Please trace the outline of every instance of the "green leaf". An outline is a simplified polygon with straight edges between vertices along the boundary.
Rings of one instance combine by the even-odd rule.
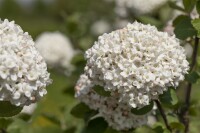
[[[78,118],[81,118],[85,119],[86,122],[89,121],[91,117],[95,116],[98,112],[94,110],[91,110],[87,105],[83,103],[80,103],[78,104],[74,107],[72,109],[70,113],[74,116]]]
[[[169,1],[169,6],[174,9],[185,12],[185,10],[180,6],[175,3],[177,2]]]
[[[186,74],[186,79],[188,82],[193,84],[197,82],[197,81],[200,77],[200,75],[196,72],[194,71],[192,72],[187,75]]]
[[[137,18],[138,20],[145,24],[149,24],[154,25],[157,27],[158,27],[162,26],[162,22],[161,21],[149,16],[141,16]]]
[[[154,105],[154,103],[152,100],[151,103],[148,105],[144,107],[139,109],[137,108],[135,108],[131,109],[131,112],[136,115],[142,115],[146,114],[152,110]]]
[[[198,111],[197,107],[193,105],[194,106],[190,106],[189,111],[189,115],[192,116],[198,116]]]
[[[0,118],[0,129],[7,129],[7,128],[13,121],[14,120],[10,119]]]
[[[107,133],[120,133],[118,131],[111,128],[106,128],[108,129],[104,132]]]
[[[10,102],[6,101],[0,101],[0,117],[10,117],[14,116],[18,114],[22,111],[23,108],[22,107],[18,107],[14,105],[13,106]]]
[[[162,123],[158,122],[153,125],[153,129],[155,133],[169,133],[171,132],[167,129],[165,127]]]
[[[185,10],[189,13],[194,9],[196,2],[196,0],[183,0],[183,4],[185,8]]]
[[[184,125],[183,124],[179,122],[179,120],[176,115],[170,114],[171,115],[167,115],[167,119],[169,124],[172,129],[177,130],[184,130]]]
[[[198,33],[197,34],[200,39],[200,19],[194,19],[193,21],[192,19],[192,24],[195,29],[196,29]]]
[[[72,109],[70,113],[74,116],[78,118],[84,118],[85,117],[85,113],[90,111],[90,109],[87,105],[83,103],[80,103],[78,104],[74,107]]]
[[[197,9],[198,14],[200,14],[200,0],[197,0],[196,7],[196,11]]]
[[[177,17],[179,18],[175,19],[174,25],[175,23],[175,28],[174,32],[177,38],[184,40],[188,38],[189,37],[191,37],[197,34],[197,33],[192,24],[191,23],[191,19],[189,17],[185,16],[180,16],[182,17]]]
[[[162,104],[163,103],[165,105],[169,106],[173,106],[177,105],[178,101],[178,96],[177,98],[176,92],[173,88],[169,88],[168,90],[161,95],[160,94],[159,98]]]
[[[180,130],[183,131],[184,129],[184,125],[182,123],[178,122],[171,122],[170,125],[171,128],[174,129]]]
[[[90,120],[88,124],[84,129],[82,133],[104,133],[106,130],[108,126],[107,122],[102,118],[95,118],[97,119]]]
[[[105,89],[103,87],[99,86],[94,86],[92,89],[97,93],[102,96],[107,97],[109,97],[111,95],[109,91],[105,91]]]
[[[61,125],[61,123],[59,119],[55,116],[51,114],[43,113],[42,116],[50,121],[55,124],[59,126]]]

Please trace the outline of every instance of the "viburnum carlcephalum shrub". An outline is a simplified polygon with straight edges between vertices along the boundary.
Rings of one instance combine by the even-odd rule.
[[[165,32],[158,31],[156,27],[149,25],[145,25],[136,21],[132,24],[128,24],[125,28],[108,33],[106,33],[99,37],[93,46],[85,52],[85,58],[87,62],[84,70],[84,74],[80,76],[75,88],[75,97],[85,104],[91,109],[99,112],[91,118],[102,117],[107,121],[108,125],[117,130],[123,131],[127,131],[140,126],[147,124],[147,117],[152,111],[155,101],[159,109],[162,109],[159,102],[159,97],[161,101],[166,98],[168,92],[172,100],[174,105],[178,103],[174,91],[171,87],[177,88],[180,82],[184,80],[184,76],[188,73],[189,68],[189,64],[186,58],[186,54],[184,48],[180,45],[180,41],[174,35],[172,36]],[[75,110],[82,105],[78,105],[75,109],[72,110],[72,114],[75,114]]]
[[[47,92],[45,88],[51,83],[49,76],[51,75],[47,71],[47,66],[44,60],[40,54],[37,50],[34,45],[35,45],[31,37],[28,33],[23,31],[20,26],[14,23],[14,21],[9,22],[6,18],[4,21],[0,20],[0,101],[9,101],[11,104],[22,107],[26,105],[29,105],[36,102],[42,98]],[[1,107],[1,112],[4,108]]]
[[[94,84],[101,86],[107,91],[111,92],[111,95],[119,95],[119,102],[125,103],[134,108],[138,107],[142,107],[149,104],[153,99],[158,99],[158,96],[168,89],[170,87],[177,87],[180,81],[184,80],[184,76],[189,69],[189,64],[186,59],[184,48],[180,46],[179,40],[174,36],[170,36],[166,33],[158,31],[154,26],[146,25],[136,22],[132,24],[128,24],[125,28],[112,32],[108,34],[104,34],[98,38],[98,40],[91,48],[86,51],[85,56],[87,63],[85,68],[85,72]]]

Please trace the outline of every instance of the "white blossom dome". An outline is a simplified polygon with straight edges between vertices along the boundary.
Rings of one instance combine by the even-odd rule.
[[[136,15],[140,15],[147,14],[151,13],[166,3],[169,0],[114,0],[114,1],[116,4],[116,8],[115,10],[118,15],[122,16],[122,17],[127,15],[127,9],[129,9]]]
[[[144,106],[149,104],[152,99],[157,99],[159,95],[166,91],[168,87],[174,86],[174,87],[178,86],[179,82],[184,79],[184,74],[186,74],[189,68],[189,64],[186,59],[184,48],[180,46],[180,42],[175,36],[171,36],[164,32],[159,32],[154,26],[146,25],[136,22],[132,24],[128,24],[125,28],[100,36],[93,46],[85,52],[85,56],[87,63],[85,68],[85,72],[89,77],[93,83],[93,84],[102,86],[106,91],[110,91],[113,95],[117,94],[120,95],[120,101],[128,104],[134,108]]]
[[[92,109],[97,110],[98,112],[97,116],[102,117],[104,118],[111,127],[117,130],[127,130],[133,128],[134,128],[147,124],[147,115],[135,115],[132,113],[131,112],[131,107],[126,104],[124,104],[117,101],[119,101],[119,97],[117,96],[107,97],[101,96],[95,92],[92,88],[93,87],[92,80],[91,82],[87,75],[84,74],[80,76],[80,78],[77,83],[75,88],[76,92],[75,95],[79,100],[87,105]]]
[[[70,41],[66,36],[59,32],[44,32],[46,33],[42,33],[36,40],[36,47],[44,58],[49,66],[52,67],[61,67],[69,71],[73,70],[73,66],[71,64],[71,60],[74,56],[76,53],[76,51],[74,50]]]
[[[1,81],[0,90],[0,101],[9,101],[13,104],[19,106],[29,105],[36,102],[47,93],[46,89],[45,89],[47,85],[51,83],[51,81],[49,78],[50,74],[47,71],[47,66],[45,62],[42,57],[36,49],[33,41],[26,31],[24,33],[20,26],[14,23],[14,21],[10,22],[6,19],[4,21],[0,21],[0,77]]]

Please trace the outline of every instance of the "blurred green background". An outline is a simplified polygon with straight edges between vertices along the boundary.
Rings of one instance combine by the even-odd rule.
[[[109,3],[102,0],[0,0],[0,18],[3,19],[7,18],[9,21],[14,20],[19,25],[35,39],[36,39],[38,35],[46,31],[59,31],[65,34],[71,41],[75,49],[82,51],[79,55],[75,56],[72,62],[76,67],[74,72],[69,76],[67,76],[58,71],[53,69],[49,70],[54,83],[47,88],[48,94],[37,104],[37,108],[33,113],[33,115],[23,114],[14,117],[14,120],[9,119],[5,120],[5,127],[8,123],[12,123],[8,127],[8,132],[11,133],[80,133],[84,126],[84,121],[71,116],[70,111],[78,102],[74,97],[74,86],[76,82],[83,70],[85,63],[83,56],[84,51],[93,45],[94,41],[97,40],[98,35],[94,34],[91,30],[91,26],[96,22],[100,20],[106,21],[110,27],[106,32],[109,32],[118,28],[117,22],[123,20],[127,22],[132,22],[135,20],[156,25],[161,31],[171,16],[171,8],[166,4],[153,14],[141,16],[135,16],[131,13],[126,17],[120,17],[115,14],[114,9],[115,4],[111,2]],[[198,84],[194,86],[192,99],[196,109],[192,110],[194,116],[193,118],[191,132],[197,133],[200,129],[199,116],[199,111],[200,107],[198,103],[200,93]],[[178,91],[180,100],[184,98],[184,82]],[[151,132],[146,128],[141,128],[134,132]]]

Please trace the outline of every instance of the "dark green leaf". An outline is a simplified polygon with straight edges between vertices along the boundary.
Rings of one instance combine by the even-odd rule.
[[[185,12],[185,10],[183,8],[176,4],[176,2],[170,1],[169,2],[169,6],[174,9]]]
[[[157,27],[159,27],[163,24],[162,23],[161,21],[149,16],[141,16],[137,18],[138,20],[145,24],[149,24],[154,25]]]
[[[197,0],[196,7],[196,11],[197,9],[198,14],[200,14],[200,0]]]
[[[120,133],[118,131],[111,128],[106,128],[108,129],[104,132],[107,133]]]
[[[192,24],[195,29],[196,29],[198,33],[198,37],[200,38],[200,19],[194,19],[196,20],[192,20]]]
[[[93,90],[100,95],[105,97],[109,97],[110,96],[110,92],[109,91],[105,91],[103,87],[99,86],[95,86],[94,85]]]
[[[90,120],[91,117],[95,116],[98,112],[94,110],[91,110],[88,106],[83,103],[80,103],[78,104],[74,107],[72,108],[71,113],[72,115],[78,118],[82,118],[85,119],[86,122]]]
[[[131,112],[136,115],[142,115],[146,114],[152,110],[154,105],[154,104],[153,100],[150,104],[144,107],[139,109],[135,108],[131,109]]]
[[[197,34],[196,30],[194,28],[191,23],[191,19],[190,18],[185,16],[180,16],[182,17],[178,17],[175,21],[176,21],[175,29],[174,32],[177,38],[184,40],[188,38],[189,37],[191,37]]]
[[[162,123],[158,122],[154,124],[153,129],[155,133],[169,133],[171,132],[167,129],[165,127]]]
[[[107,122],[102,118],[95,118],[97,119],[90,120],[88,124],[85,128],[82,133],[104,133],[106,130],[108,126]]]
[[[161,102],[162,103],[168,106],[173,106],[177,104],[178,102],[178,98],[176,94],[176,92],[173,88],[169,88],[168,90],[161,95],[160,94],[159,98]]]
[[[78,118],[84,118],[85,117],[85,113],[90,111],[90,108],[86,105],[84,103],[80,103],[78,104],[74,107],[72,109],[70,113],[74,116]]]
[[[194,9],[196,2],[196,0],[183,0],[183,4],[185,8],[185,10],[189,13]]]
[[[183,132],[184,128],[184,125],[182,123],[178,122],[172,122],[171,121],[170,126],[172,129],[182,130]]]
[[[186,76],[186,80],[191,83],[193,84],[197,82],[197,81],[200,77],[200,75],[196,72],[194,71],[192,72],[187,75]]]
[[[18,114],[22,111],[23,108],[22,107],[18,107],[14,105],[13,106],[10,102],[6,101],[0,101],[0,117],[10,117],[14,116]]]
[[[55,117],[57,116],[53,116],[55,115],[44,113],[46,114],[42,114],[42,116],[50,121],[55,124],[59,126],[61,125],[61,123],[59,119],[57,118]]]
[[[190,106],[189,111],[189,115],[192,116],[198,116],[198,111],[197,107],[193,105],[194,106]]]
[[[174,19],[173,24],[174,27],[178,24],[184,19],[188,19],[188,16],[182,15],[180,15]]]

